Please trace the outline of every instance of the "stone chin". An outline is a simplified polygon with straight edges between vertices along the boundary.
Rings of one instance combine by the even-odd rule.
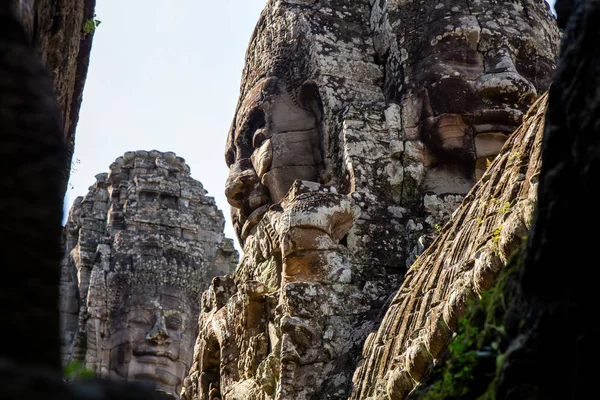
[[[155,368],[157,369],[152,373],[147,373],[143,372],[132,375],[135,380],[148,381],[155,383],[159,385],[161,384],[170,389],[175,394],[176,388],[182,383],[181,379],[167,371],[159,368]]]
[[[178,390],[181,386],[182,380],[171,372],[174,367],[174,363],[166,357],[155,357],[154,360],[146,359],[138,359],[134,358],[128,363],[117,366],[113,371],[114,377],[130,381],[134,381],[147,382],[155,386],[157,390],[163,391],[173,397],[179,400]],[[170,363],[170,367],[162,364],[167,362]]]

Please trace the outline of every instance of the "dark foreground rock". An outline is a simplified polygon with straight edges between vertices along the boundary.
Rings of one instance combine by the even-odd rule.
[[[74,149],[75,135],[89,63],[95,29],[91,29],[95,18],[95,11],[96,0],[8,0],[23,23],[29,42],[38,49],[43,61],[51,73],[55,94],[60,111],[61,132],[68,146],[67,160],[64,173],[65,178],[64,182],[65,188],[69,176],[71,161]]]
[[[600,331],[592,316],[594,285],[593,250],[597,245],[596,234],[581,234],[595,229],[600,221],[600,215],[596,203],[597,183],[600,178],[600,49],[597,44],[600,39],[600,32],[595,25],[600,17],[600,2],[585,1],[558,1],[559,23],[563,24],[564,34],[559,65],[550,92],[545,133],[542,151],[543,163],[540,179],[537,211],[520,270],[520,287],[517,299],[508,313],[507,328],[511,340],[499,378],[496,395],[501,399],[525,398],[538,399],[575,399],[588,397],[587,387],[597,374],[599,368],[588,361],[598,359],[598,347],[594,342]]]
[[[0,81],[0,167],[4,174],[0,188],[0,264],[4,276],[0,284],[0,314],[4,343],[0,352],[0,399],[158,399],[160,395],[147,388],[100,380],[92,380],[71,385],[63,382],[59,354],[58,296],[63,194],[63,174],[67,153],[51,77],[37,51],[30,45],[28,37],[9,2],[1,2],[0,7]]]

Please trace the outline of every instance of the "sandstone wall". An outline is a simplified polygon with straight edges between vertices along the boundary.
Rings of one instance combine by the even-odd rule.
[[[74,148],[76,128],[88,69],[93,39],[94,31],[85,29],[86,22],[94,20],[96,0],[8,0],[12,3],[15,10],[20,17],[32,43],[39,51],[42,59],[53,76],[55,94],[60,110],[63,135],[68,147],[68,161],[65,167],[65,189],[68,180]]]

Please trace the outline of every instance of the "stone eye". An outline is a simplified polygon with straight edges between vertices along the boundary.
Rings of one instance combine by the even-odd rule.
[[[266,133],[264,128],[261,128],[256,130],[253,136],[252,144],[255,149],[259,148],[267,138]]]
[[[140,326],[146,325],[150,325],[150,323],[146,318],[139,316],[137,317],[135,317],[130,320],[129,319],[129,323]]]
[[[519,56],[515,61],[515,67],[518,73],[527,78],[535,78],[537,74],[538,62],[535,57],[523,57]]]
[[[168,330],[181,330],[183,325],[183,321],[181,317],[176,315],[172,315],[165,318],[165,324]]]
[[[235,151],[233,148],[229,148],[226,152],[225,155],[226,166],[231,166],[235,161]]]
[[[244,130],[250,137],[248,138],[250,143],[252,143],[254,148],[260,147],[260,145],[264,139],[264,128],[266,124],[265,114],[262,110],[258,109],[254,109],[249,115],[244,125]]]

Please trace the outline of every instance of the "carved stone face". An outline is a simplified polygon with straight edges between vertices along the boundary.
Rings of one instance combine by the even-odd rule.
[[[125,295],[122,307],[109,314],[107,322],[109,337],[104,339],[104,349],[109,358],[108,367],[110,376],[124,378],[130,381],[149,381],[159,389],[168,393],[177,398],[182,386],[182,381],[190,367],[197,330],[197,321],[191,317],[197,315],[189,299],[182,295],[181,290],[163,286],[144,286],[134,288],[130,293]]]
[[[320,113],[320,105],[315,87],[308,83],[297,90],[290,88],[283,79],[273,77],[262,79],[248,92],[239,108],[230,133],[229,143],[226,152],[226,161],[230,171],[226,184],[225,194],[231,206],[235,229],[242,242],[264,213],[268,205],[277,203],[284,197],[295,180],[317,181],[319,175],[320,165],[322,161],[319,133]]]
[[[497,155],[507,137],[521,122],[523,114],[541,91],[548,88],[554,66],[553,38],[545,34],[529,20],[522,4],[481,1],[476,4],[453,2],[420,2],[417,10],[413,2],[402,2],[396,9],[398,17],[404,24],[400,46],[403,59],[400,63],[404,72],[403,87],[399,91],[407,94],[403,100],[405,111],[404,120],[407,136],[418,137],[426,143],[434,156],[433,170],[425,181],[426,189],[441,193],[448,191],[465,192],[470,189],[473,179],[480,177],[488,162]],[[531,8],[528,13],[534,14],[541,10]]]

